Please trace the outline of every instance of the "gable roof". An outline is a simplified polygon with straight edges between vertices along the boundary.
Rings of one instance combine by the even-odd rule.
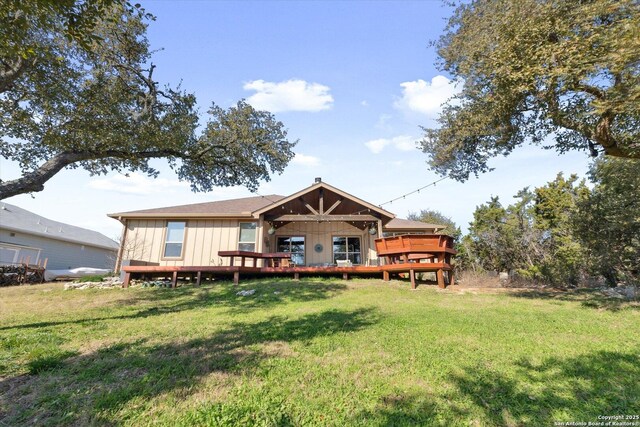
[[[113,250],[118,249],[119,245],[113,240],[98,232],[68,224],[48,219],[14,205],[2,202],[0,205],[0,228],[53,239]]]
[[[269,195],[267,196],[258,196],[202,203],[174,206],[142,210],[108,214],[109,217],[117,219],[126,218],[139,218],[160,217],[164,218],[209,217],[252,217],[252,213],[257,210],[277,202],[285,197],[280,195]]]
[[[390,219],[395,218],[395,214],[392,213],[352,195],[334,187],[324,182],[320,181],[315,183],[308,187],[269,205],[257,210],[253,212],[253,217],[258,217],[259,215],[277,207],[296,200],[303,196],[321,189],[325,189],[337,195],[342,198],[348,199],[357,204],[369,210],[376,212],[383,217]]]

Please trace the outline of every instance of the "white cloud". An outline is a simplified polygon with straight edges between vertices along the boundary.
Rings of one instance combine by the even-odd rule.
[[[394,103],[395,108],[407,111],[415,112],[426,115],[430,118],[436,118],[442,109],[442,105],[455,95],[459,93],[461,89],[460,85],[454,84],[452,80],[440,75],[432,78],[430,83],[421,79],[414,81],[405,82],[400,84],[402,88],[402,97]]]
[[[291,163],[294,164],[306,166],[316,166],[320,164],[320,159],[317,157],[306,155],[300,153],[296,153],[294,158],[292,159]]]
[[[114,175],[106,178],[90,180],[87,186],[92,189],[128,194],[143,195],[164,194],[179,191],[187,191],[191,188],[188,183],[162,178],[158,178],[154,179],[138,173],[133,173],[128,177],[121,175]]]
[[[369,105],[369,104],[366,100],[362,100],[360,103],[360,105],[364,107],[368,107]]]
[[[410,151],[416,149],[416,144],[417,138],[409,136],[404,135],[391,138],[382,138],[374,140],[369,141],[364,144],[371,151],[376,154],[382,152],[386,146],[392,146],[401,151]]]
[[[303,80],[297,80],[293,79],[281,82],[267,82],[263,80],[255,80],[244,84],[243,89],[256,92],[247,99],[247,102],[255,108],[261,110],[267,110],[271,112],[298,111],[304,111],[315,112],[330,109],[334,101],[329,87],[316,83],[309,83]]]

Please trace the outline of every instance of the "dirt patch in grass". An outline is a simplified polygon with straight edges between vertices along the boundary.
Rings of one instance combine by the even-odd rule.
[[[272,357],[293,357],[297,354],[291,347],[288,342],[280,341],[273,341],[265,343],[261,346],[261,351],[265,356]]]

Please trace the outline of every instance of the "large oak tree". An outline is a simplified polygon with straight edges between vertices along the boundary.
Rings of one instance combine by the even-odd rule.
[[[450,74],[463,84],[462,92],[445,107],[438,120],[438,127],[426,129],[421,149],[430,156],[430,165],[438,172],[458,180],[489,170],[488,161],[498,155],[506,155],[524,143],[546,144],[562,153],[571,150],[588,150],[594,157],[601,153],[617,157],[640,158],[640,4],[635,0],[474,0],[457,6],[443,35],[436,44],[441,58],[440,69]]]
[[[159,173],[148,164],[151,158],[165,158],[181,179],[189,181],[194,191],[206,191],[217,185],[243,185],[255,190],[260,180],[268,180],[272,173],[281,172],[292,158],[294,142],[289,142],[283,125],[267,112],[257,111],[243,101],[228,109],[212,106],[203,132],[197,135],[198,117],[195,96],[176,87],[162,86],[155,80],[150,48],[146,35],[147,22],[153,18],[139,6],[120,0],[0,0],[0,156],[19,163],[23,175],[13,180],[0,182],[0,199],[23,193],[42,191],[47,180],[65,168],[84,168],[93,174],[138,171],[154,176]]]

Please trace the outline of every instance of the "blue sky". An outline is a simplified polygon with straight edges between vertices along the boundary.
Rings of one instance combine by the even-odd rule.
[[[284,173],[261,185],[259,194],[290,194],[312,184],[315,177],[375,204],[382,204],[441,178],[427,168],[427,156],[414,147],[421,134],[419,127],[432,125],[442,103],[456,91],[447,76],[435,69],[436,53],[429,43],[441,34],[450,11],[438,1],[383,2],[293,1],[141,1],[142,5],[158,19],[149,26],[148,35],[153,49],[161,49],[152,58],[157,67],[154,75],[161,83],[178,84],[197,95],[203,124],[212,101],[226,108],[244,97],[257,108],[270,110],[285,124],[293,141],[297,139],[296,156]],[[65,170],[47,183],[43,192],[6,199],[10,202],[49,218],[100,231],[110,237],[120,235],[120,223],[106,217],[106,213],[251,196],[245,188],[220,188],[208,193],[192,193],[186,183],[179,182],[161,160],[156,163],[162,173],[157,181],[137,174],[128,178],[115,174],[93,177],[80,170]],[[402,217],[422,209],[437,209],[466,229],[476,206],[497,195],[506,204],[520,188],[539,186],[555,178],[558,172],[585,174],[590,160],[585,152],[562,155],[535,147],[523,147],[508,157],[493,160],[494,171],[463,183],[447,180],[427,189],[382,207]],[[16,178],[17,167],[2,159],[1,179]]]

